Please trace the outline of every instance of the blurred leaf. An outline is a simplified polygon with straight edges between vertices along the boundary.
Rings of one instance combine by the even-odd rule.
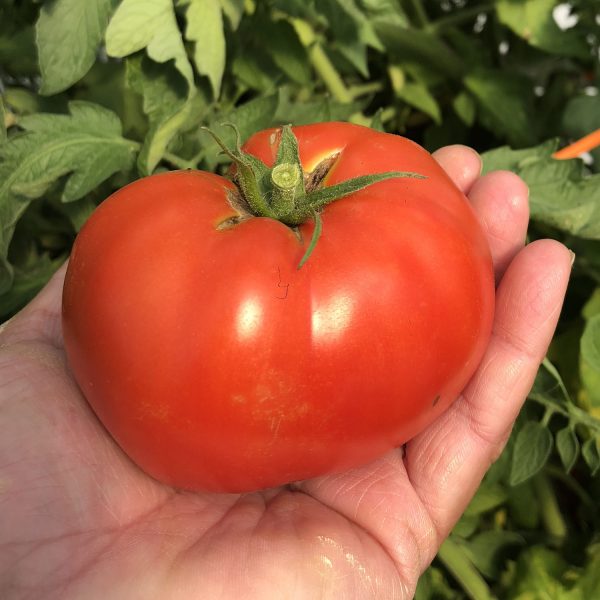
[[[375,23],[375,30],[380,40],[395,62],[411,61],[423,64],[443,75],[445,78],[459,79],[463,73],[464,65],[456,53],[439,37],[420,30],[405,28],[394,22],[381,21]]]
[[[600,286],[596,287],[594,291],[588,300],[585,304],[582,310],[582,315],[586,321],[597,315],[600,315]]]
[[[488,484],[485,480],[479,488],[466,509],[465,514],[470,515],[478,515],[496,508],[506,502],[508,496],[503,486],[496,484]]]
[[[0,95],[0,147],[6,142],[7,138],[7,114],[4,103],[3,99]]]
[[[367,55],[367,46],[380,50],[384,49],[371,23],[359,8],[354,0],[321,0],[318,6],[320,12],[326,17],[332,32],[335,45],[346,59],[364,76],[368,76]]]
[[[42,6],[36,29],[36,36],[42,80],[40,94],[51,95],[63,91],[82,78],[94,64],[98,48],[103,36],[111,14],[119,0],[87,0],[83,3],[79,0],[51,0]]]
[[[566,473],[570,472],[574,465],[578,457],[579,451],[579,442],[574,430],[569,426],[567,426],[558,431],[555,437],[557,449]]]
[[[343,121],[349,119],[351,115],[360,110],[363,107],[359,101],[348,104],[335,101],[328,96],[320,97],[314,97],[314,100],[306,102],[294,102],[283,88],[278,109],[275,118],[276,124],[284,124],[291,123],[298,125],[330,121]]]
[[[600,451],[598,445],[598,439],[595,437],[591,437],[582,445],[582,455],[586,463],[590,469],[592,475],[595,475],[600,469]]]
[[[470,127],[474,124],[476,113],[476,107],[473,99],[467,92],[462,92],[454,98],[452,105],[456,113],[465,124]]]
[[[531,479],[509,489],[511,490],[508,499],[508,504],[510,517],[519,529],[522,528],[533,530],[537,528],[540,522],[540,506],[533,487]]]
[[[367,20],[374,25],[378,23],[384,23],[391,24],[397,27],[399,26],[404,28],[408,27],[409,22],[400,2],[396,0],[360,0],[360,5],[365,14]]]
[[[5,293],[0,295],[0,321],[3,321],[19,310],[31,300],[47,282],[64,261],[66,257],[62,257],[51,260],[47,254],[39,256],[33,251],[26,262],[18,267],[14,271],[14,281],[12,287]]]
[[[527,421],[517,435],[512,458],[512,462],[509,483],[513,486],[525,481],[537,473],[546,463],[552,449],[553,441],[551,432],[537,421]]]
[[[38,61],[35,43],[35,34],[33,26],[27,26],[11,32],[0,32],[0,65],[10,73],[33,76],[38,73]]]
[[[6,105],[19,115],[25,115],[37,112],[67,112],[67,99],[63,96],[46,97],[38,95],[28,89],[16,87],[7,87],[4,91],[3,98]]]
[[[563,133],[574,140],[582,137],[600,128],[600,95],[594,96],[577,96],[569,100],[564,110],[562,122]],[[600,148],[596,148],[590,151],[590,153],[594,160],[594,166],[596,171],[600,171]]]
[[[533,90],[530,82],[514,74],[492,69],[480,69],[472,72],[463,79],[466,87],[473,96],[478,106],[482,122],[493,131],[501,139],[507,139],[511,145],[524,146],[534,144],[536,137],[535,132],[532,128],[533,119]]]
[[[530,44],[552,53],[583,58],[589,56],[590,49],[583,34],[576,28],[565,30],[560,29],[553,17],[553,9],[557,4],[557,0],[497,0],[496,9],[499,20],[513,30],[515,34],[523,38]]]
[[[463,594],[451,586],[445,578],[441,570],[435,567],[429,567],[419,579],[415,593],[414,600],[459,600],[465,597]]]
[[[405,83],[398,91],[398,96],[402,98],[407,103],[428,115],[437,123],[441,123],[441,111],[434,97],[425,86],[419,83]]]
[[[464,545],[472,562],[484,576],[494,579],[499,576],[503,566],[503,560],[505,551],[509,547],[517,545],[525,545],[525,541],[523,537],[515,532],[498,530],[500,531],[491,530],[482,532],[469,539]]]
[[[592,317],[586,323],[580,343],[580,374],[592,407],[600,408],[600,314]]]
[[[191,0],[186,13],[186,39],[195,42],[194,61],[199,73],[208,76],[215,98],[219,97],[222,79],[225,66],[225,59],[226,49],[220,0]]]
[[[244,0],[220,0],[220,2],[223,12],[229,20],[231,27],[234,31],[237,29],[244,13]]]
[[[517,562],[515,582],[509,597],[517,600],[543,600],[548,597],[557,600],[568,600],[566,587],[561,580],[567,567],[563,559],[555,552],[541,546],[535,546],[524,551],[520,556]]]

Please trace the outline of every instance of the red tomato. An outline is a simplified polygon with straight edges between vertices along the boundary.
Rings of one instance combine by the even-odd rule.
[[[162,482],[186,489],[234,492],[251,491],[363,465],[415,436],[443,412],[464,387],[478,365],[489,338],[493,313],[494,281],[489,248],[469,203],[427,151],[407,139],[342,122],[295,127],[304,171],[311,171],[323,159],[339,154],[324,183],[329,186],[359,175],[396,170],[419,172],[428,179],[389,179],[327,205],[322,212],[322,235],[305,266],[297,268],[311,238],[313,222],[299,225],[300,236],[279,221],[261,216],[230,224],[238,212],[228,200],[234,184],[220,176],[198,171],[169,172],[144,178],[116,192],[95,211],[76,240],[65,283],[63,305],[64,340],[71,368],[90,405],[121,447],[142,469]],[[271,166],[279,143],[272,130],[257,133],[244,148]]]

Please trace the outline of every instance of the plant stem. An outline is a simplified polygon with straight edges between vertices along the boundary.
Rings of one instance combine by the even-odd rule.
[[[170,164],[175,167],[182,170],[194,168],[193,162],[182,158],[172,153],[167,153],[163,154],[163,159]]]
[[[349,87],[348,90],[352,97],[355,99],[361,96],[370,94],[378,92],[384,89],[383,83],[379,81],[375,81],[362,84],[357,84]]]
[[[303,46],[307,49],[310,61],[313,67],[327,88],[335,99],[343,103],[351,103],[353,99],[352,94],[345,85],[341,77],[320,44],[311,25],[305,21],[300,19],[290,19],[297,33]]]
[[[547,532],[560,543],[567,536],[567,528],[559,508],[554,489],[546,475],[542,473],[537,475],[533,480],[533,484],[540,507],[543,521]]]
[[[495,3],[490,3],[473,7],[457,10],[448,15],[428,24],[424,29],[429,33],[438,33],[446,28],[462,24],[481,14],[485,14],[495,9]]]
[[[429,20],[426,13],[423,5],[422,0],[410,0],[413,7],[417,21],[419,26],[423,28],[427,27]]]
[[[494,598],[487,584],[464,551],[462,547],[449,536],[444,542],[440,548],[437,556],[444,565],[451,573],[464,590],[468,597],[474,600],[491,600]]]

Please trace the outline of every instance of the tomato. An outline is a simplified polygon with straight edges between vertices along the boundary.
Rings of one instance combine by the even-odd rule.
[[[326,205],[320,212],[322,232],[307,262],[297,268],[315,231],[313,218],[293,227],[269,217],[242,218],[233,182],[214,174],[191,170],[156,174],[127,185],[103,202],[83,227],[75,243],[66,278],[63,301],[63,332],[70,367],[89,404],[123,450],[146,472],[166,484],[193,490],[244,492],[282,484],[363,465],[415,436],[441,414],[463,389],[477,367],[489,339],[494,306],[494,278],[488,245],[469,203],[427,151],[404,138],[343,122],[294,127],[303,169],[309,173],[331,158],[322,186],[332,186],[361,175],[398,170],[420,173],[426,179],[394,178],[378,182]],[[272,167],[280,138],[274,129],[254,134],[243,149]]]

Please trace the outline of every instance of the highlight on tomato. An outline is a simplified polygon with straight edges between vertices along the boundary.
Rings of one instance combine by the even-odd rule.
[[[415,436],[439,416],[460,393],[478,366],[490,335],[494,306],[494,278],[489,248],[469,202],[427,151],[405,138],[350,124],[336,122],[260,131],[240,147],[225,150],[234,162],[230,178],[193,170],[155,174],[123,187],[101,204],[82,229],[74,245],[64,287],[62,324],[70,368],[92,408],[123,450],[147,473],[172,486],[199,491],[246,492],[340,471],[365,464]]]

